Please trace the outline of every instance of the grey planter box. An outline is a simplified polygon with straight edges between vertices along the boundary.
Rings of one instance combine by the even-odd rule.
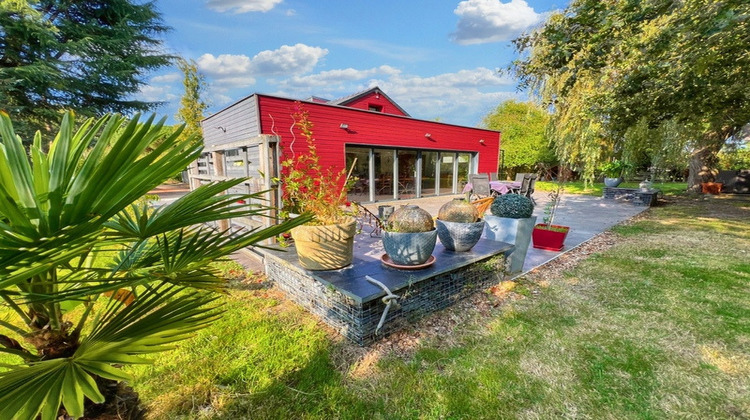
[[[516,273],[522,271],[525,259],[531,240],[532,231],[538,217],[534,216],[523,219],[518,219],[499,217],[492,215],[485,215],[484,219],[486,223],[484,231],[484,236],[486,239],[514,244],[516,248],[510,255],[507,265],[507,269],[509,273]]]

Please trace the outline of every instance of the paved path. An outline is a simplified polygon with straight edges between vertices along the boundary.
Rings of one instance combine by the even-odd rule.
[[[635,216],[648,208],[644,206],[635,206],[629,203],[612,200],[605,200],[601,197],[583,195],[563,194],[554,223],[571,227],[565,242],[565,246],[561,252],[541,250],[529,246],[522,272],[527,272],[559,256],[619,223]],[[396,207],[409,203],[417,205],[436,216],[440,207],[447,202],[463,195],[451,195],[418,199],[364,204],[365,208],[378,215],[378,205],[392,205]],[[537,218],[537,223],[543,222],[544,208],[548,200],[547,192],[538,192],[533,195],[536,202],[534,213]]]

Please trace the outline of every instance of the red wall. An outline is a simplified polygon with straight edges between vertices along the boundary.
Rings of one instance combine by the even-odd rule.
[[[478,173],[496,172],[498,167],[498,154],[500,139],[500,133],[496,131],[451,125],[437,122],[417,120],[411,118],[309,102],[302,102],[304,109],[309,112],[309,118],[313,125],[313,136],[316,142],[321,165],[325,167],[331,165],[339,169],[345,169],[345,145],[372,145],[399,148],[410,148],[424,150],[442,150],[479,152]],[[290,129],[293,123],[292,115],[295,111],[295,101],[288,99],[258,95],[259,113],[261,121],[261,133],[280,135],[283,153],[287,152],[292,140]],[[305,151],[305,139],[295,130],[296,137],[295,150]],[[348,124],[348,131],[340,128],[342,123]],[[431,133],[430,139],[425,137],[425,133]]]
[[[383,113],[395,115],[405,116],[401,109],[400,109],[390,101],[381,93],[376,94],[375,92],[372,92],[367,95],[347,103],[344,106],[357,109],[368,110],[370,105],[381,106],[381,112]]]

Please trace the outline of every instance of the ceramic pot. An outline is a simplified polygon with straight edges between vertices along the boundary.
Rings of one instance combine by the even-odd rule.
[[[623,178],[619,177],[617,178],[613,178],[605,177],[604,179],[604,183],[606,187],[616,187],[620,185],[623,181]]]
[[[382,241],[386,253],[394,264],[399,265],[417,265],[424,264],[431,256],[436,244],[437,236],[437,230],[434,229],[426,232],[394,232],[384,231]]]
[[[434,225],[432,217],[428,212],[415,205],[402,205],[399,209],[395,210],[387,220],[388,230],[392,232],[410,233],[430,231],[434,229]]]
[[[436,223],[438,236],[440,241],[447,250],[458,252],[462,252],[469,251],[480,239],[484,230],[485,222],[483,219],[473,223],[466,223],[445,221],[438,219]]]
[[[356,232],[356,219],[349,218],[344,222],[339,224],[325,225],[303,225],[295,227],[291,230],[299,260],[301,266],[309,270],[330,270],[342,268],[348,266],[353,261],[353,245]]]
[[[455,198],[442,206],[439,210],[438,215],[438,219],[447,222],[469,223],[473,223],[477,221],[479,217],[476,207],[464,199],[462,198]]]

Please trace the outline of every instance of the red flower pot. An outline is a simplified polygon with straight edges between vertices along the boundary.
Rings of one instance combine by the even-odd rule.
[[[701,184],[702,189],[702,193],[707,194],[720,194],[723,185],[722,183],[706,182]]]
[[[557,225],[551,225],[552,229],[548,229],[546,224],[536,224],[532,232],[533,248],[555,251],[559,251],[563,249],[565,239],[570,227]]]

